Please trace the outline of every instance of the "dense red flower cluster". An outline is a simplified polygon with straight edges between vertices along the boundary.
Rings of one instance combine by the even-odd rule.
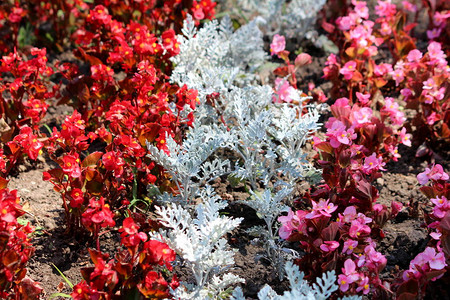
[[[36,299],[42,290],[37,282],[33,281],[26,276],[27,271],[25,267],[29,259],[34,254],[34,249],[28,236],[34,229],[28,224],[24,226],[18,223],[18,218],[24,214],[18,198],[16,189],[11,191],[6,187],[7,183],[6,179],[0,178],[0,273],[0,298],[5,299],[20,299],[22,295],[26,295],[30,299]]]

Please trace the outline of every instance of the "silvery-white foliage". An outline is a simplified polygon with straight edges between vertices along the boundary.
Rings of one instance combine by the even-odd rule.
[[[243,83],[254,78],[254,71],[266,61],[267,55],[263,49],[263,44],[262,34],[257,25],[256,20],[244,25],[234,33],[230,18],[225,16],[220,24],[215,20],[207,23],[200,29],[196,29],[192,18],[189,14],[184,22],[184,26],[182,30],[183,35],[176,37],[180,44],[180,53],[171,59],[175,66],[171,77],[172,81],[198,90],[201,104],[205,103],[205,96],[214,92],[222,93],[228,90],[233,83],[238,82]]]
[[[227,203],[219,198],[210,186],[207,186],[199,192],[202,202],[195,207],[195,217],[191,216],[190,211],[178,205],[174,204],[163,207],[156,207],[158,219],[168,230],[160,230],[159,234],[154,234],[153,237],[168,244],[184,261],[194,274],[195,284],[182,284],[178,289],[174,291],[174,295],[183,299],[218,299],[219,295],[226,291],[230,293],[229,286],[236,283],[243,282],[243,279],[235,275],[229,274],[222,275],[226,269],[234,264],[234,251],[230,250],[223,236],[236,228],[242,220],[241,218],[232,218],[218,214],[220,210],[226,207]]]
[[[285,261],[285,257],[292,257],[292,255],[288,255],[283,251],[276,234],[279,228],[275,227],[277,217],[284,211],[286,211],[290,208],[281,202],[293,193],[293,188],[285,186],[274,194],[271,189],[267,188],[263,191],[251,191],[252,196],[250,200],[241,201],[255,210],[258,217],[264,220],[266,224],[266,228],[258,227],[258,229],[253,231],[258,233],[262,238],[264,242],[263,245],[266,251],[267,257],[277,269],[277,272],[281,280],[283,275],[283,271],[282,267]]]
[[[282,295],[278,295],[270,286],[266,285],[258,294],[258,299],[263,300],[324,300],[329,298],[338,288],[336,284],[336,276],[334,271],[328,272],[321,277],[323,278],[317,278],[317,283],[310,285],[304,278],[304,273],[300,271],[298,267],[291,262],[287,262],[285,267],[286,275],[291,287],[291,291],[287,291]],[[245,299],[241,289],[237,288],[232,295],[231,300],[243,300]],[[356,300],[362,298],[357,296],[356,296],[342,298],[348,300],[352,299]]]
[[[282,201],[286,198],[293,192],[293,188],[284,187],[273,195],[271,189],[266,188],[263,192],[255,191],[251,191],[252,198],[249,200],[241,201],[245,204],[249,206],[255,210],[259,218],[263,219],[267,225],[267,229],[271,238],[274,239],[275,235],[273,232],[273,226],[275,222],[277,217],[283,212],[288,210],[288,206],[284,205]]]
[[[315,107],[311,107],[306,114],[300,117],[303,107],[293,106],[290,104],[286,103],[271,107],[273,112],[272,126],[267,129],[270,134],[279,144],[276,148],[276,152],[282,161],[278,169],[286,175],[292,185],[297,180],[305,177],[305,174],[313,172],[319,172],[307,161],[307,157],[302,148],[308,140],[312,139],[312,134],[320,128],[319,117],[318,111]]]
[[[187,134],[182,145],[176,143],[169,134],[166,138],[166,142],[169,154],[148,143],[147,146],[149,152],[148,156],[157,163],[164,167],[167,173],[171,175],[171,180],[175,182],[180,193],[179,197],[182,203],[187,203],[195,197],[200,187],[206,183],[220,176],[229,172],[229,160],[215,159],[209,162],[208,159],[218,148],[225,146],[229,138],[226,132],[221,131],[217,126],[212,126],[200,125],[195,122],[193,127]]]
[[[255,0],[237,0],[239,7],[248,15],[258,15],[264,19],[267,23],[262,27],[270,34],[275,33],[283,33],[290,37],[304,37],[306,32],[314,25],[318,13],[326,2],[326,0],[294,0],[290,1],[284,0],[269,0],[265,1]]]

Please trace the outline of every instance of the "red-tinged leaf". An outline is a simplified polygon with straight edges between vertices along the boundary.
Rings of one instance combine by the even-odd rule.
[[[276,68],[273,72],[274,74],[280,77],[287,77],[285,76],[289,75],[289,70],[287,66],[283,66],[285,67],[280,67]]]
[[[83,83],[84,84],[80,84],[77,95],[80,100],[84,103],[88,103],[91,97],[89,89],[87,85]]]
[[[82,161],[81,166],[84,167],[89,167],[96,166],[98,162],[101,158],[103,154],[103,152],[101,152],[97,151],[97,152],[92,153],[89,155]]]
[[[446,257],[450,256],[450,232],[449,232],[442,234],[442,236],[440,238],[441,244],[444,252],[446,256]]]
[[[338,180],[336,176],[333,174],[327,173],[329,172],[324,172],[322,175],[323,178],[326,184],[328,184],[330,188],[334,188],[337,184]]]
[[[80,272],[84,280],[88,281],[92,280],[90,278],[91,273],[95,270],[95,267],[84,267],[86,268],[81,268]]]
[[[333,255],[334,256],[333,259],[330,259],[326,261],[326,262],[321,265],[322,270],[336,270],[337,260],[338,262],[337,256],[337,252],[335,251]]]
[[[78,47],[75,53],[80,55],[78,56],[83,59],[85,61],[91,64],[92,65],[97,65],[102,64],[102,61],[98,58],[88,54],[80,47]]]
[[[404,25],[404,30],[405,32],[409,32],[410,31],[418,25],[418,23],[411,23],[407,25],[405,27]]]
[[[4,266],[10,268],[15,264],[19,263],[20,261],[20,257],[19,257],[17,252],[13,250],[8,250],[2,254],[2,262]]]
[[[351,152],[348,148],[347,150],[341,151],[341,153],[339,155],[339,165],[343,168],[345,168],[350,165]]]
[[[333,222],[327,227],[322,230],[322,238],[326,241],[334,241],[339,228],[339,225],[335,222]]]
[[[447,211],[447,212],[442,220],[440,221],[439,226],[441,229],[449,234],[450,234],[450,211]]]
[[[399,295],[398,295],[396,299],[399,300],[417,300],[417,294],[410,293],[406,292],[403,293]]]
[[[321,25],[323,29],[329,33],[333,33],[335,29],[335,26],[332,24],[325,21],[323,21]]]
[[[61,182],[64,176],[64,173],[62,169],[53,169],[43,173],[43,180],[47,181],[52,179],[58,181],[56,182]]]
[[[103,184],[102,182],[92,181],[88,181],[85,186],[86,190],[90,192],[93,195],[100,196],[103,190]]]
[[[416,299],[419,289],[419,285],[416,279],[410,279],[407,281],[402,283],[397,290],[397,299],[408,300]]]
[[[26,269],[23,269],[23,278],[20,283],[19,286],[19,293],[22,297],[19,299],[26,300],[32,300],[39,299],[39,296],[43,291],[38,282],[36,282],[30,278],[29,277],[25,277],[26,271]]]
[[[7,188],[7,185],[9,181],[1,177],[0,178],[0,189],[3,189]]]
[[[138,136],[139,144],[140,142],[141,146],[146,147],[146,141],[150,142],[151,143],[154,141],[162,125],[154,123],[148,123],[150,124],[146,124],[146,129]]]
[[[360,82],[364,79],[363,78],[362,74],[358,71],[356,70],[353,74],[352,79],[350,79],[354,82]]]
[[[100,173],[95,169],[91,168],[87,168],[85,171],[85,178],[87,181],[91,181]]]
[[[369,200],[372,200],[373,198],[373,186],[368,182],[364,180],[361,180],[357,182],[356,187],[357,189],[363,197]]]
[[[386,80],[382,78],[374,78],[373,81],[376,87],[379,88],[380,88],[387,84],[387,80]]]
[[[426,277],[429,281],[430,280],[441,275],[445,273],[447,271],[444,269],[442,270],[435,270],[427,272],[426,273]]]
[[[350,47],[346,49],[345,52],[351,59],[354,59],[357,55],[357,49],[354,47]]]
[[[404,33],[400,35],[399,35],[397,40],[395,44],[398,52],[401,58],[407,55],[411,50],[415,49],[415,45],[411,37]]]
[[[428,147],[424,144],[420,145],[416,151],[416,152],[415,156],[418,157],[423,157],[427,155],[429,155],[430,151]]]
[[[331,145],[331,144],[327,142],[323,142],[315,145],[316,148],[322,151],[327,153],[332,154],[334,153],[334,149]]]
[[[16,142],[10,142],[6,144],[8,145],[10,149],[12,154],[13,154],[17,153],[20,149],[20,148],[17,144]]]
[[[436,195],[434,189],[432,187],[428,186],[424,186],[420,188],[421,191],[427,198],[432,199],[430,198],[435,198]]]
[[[99,262],[99,260],[101,260],[105,262],[108,260],[109,256],[110,255],[106,253],[102,253],[102,252],[95,249],[89,248],[89,253],[92,261],[96,266]]]
[[[287,63],[289,62],[289,51],[284,50],[280,52],[279,51],[278,56],[282,59]]]
[[[447,140],[450,139],[450,130],[449,126],[445,123],[443,123],[442,126],[441,132],[441,136],[442,138]]]

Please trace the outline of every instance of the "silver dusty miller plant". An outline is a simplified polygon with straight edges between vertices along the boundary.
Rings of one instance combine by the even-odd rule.
[[[197,196],[200,187],[220,176],[229,172],[229,161],[220,159],[208,160],[213,153],[218,149],[225,146],[229,138],[226,133],[213,126],[205,126],[194,123],[193,128],[188,132],[186,137],[181,145],[176,143],[170,136],[165,137],[169,154],[148,143],[147,146],[149,152],[148,156],[157,163],[161,165],[171,177],[171,179],[177,186],[179,193],[178,197],[173,197],[166,194],[163,199],[169,198],[170,202],[176,201],[183,204],[186,204]]]
[[[238,2],[233,6],[238,8],[238,14],[250,17],[257,15],[265,20],[265,24],[261,26],[267,31],[270,36],[274,32],[285,34],[291,37],[304,37],[307,31],[309,31],[314,24],[318,13],[326,2],[326,0],[294,0],[290,1],[284,0],[269,0],[265,1],[255,0],[239,0],[231,2]]]
[[[285,254],[275,233],[277,229],[275,225],[277,217],[285,208],[284,203],[292,197],[293,186],[299,181],[305,179],[317,179],[320,175],[307,160],[301,148],[319,127],[317,110],[311,106],[308,114],[302,114],[303,106],[296,106],[289,104],[273,104],[273,88],[267,85],[259,85],[254,74],[258,67],[266,62],[267,56],[263,50],[262,34],[255,19],[234,32],[229,18],[224,18],[220,23],[216,21],[206,24],[200,31],[195,28],[191,18],[184,22],[183,35],[178,37],[180,44],[180,54],[173,59],[175,68],[171,79],[180,85],[186,85],[199,91],[200,105],[194,112],[196,120],[204,126],[215,126],[217,132],[228,136],[226,147],[235,152],[240,159],[235,165],[230,177],[250,184],[252,197],[243,202],[256,210],[258,216],[265,220],[267,228],[257,228],[254,232],[258,231],[268,253],[268,257],[278,269],[281,277]],[[298,97],[301,101],[305,100],[298,91]],[[207,95],[216,95],[207,101]]]
[[[184,283],[172,293],[176,299],[195,299],[199,300],[212,299],[223,299],[228,298],[232,291],[231,285],[245,281],[243,279],[226,271],[234,264],[234,251],[230,250],[226,240],[222,237],[236,228],[242,220],[220,215],[219,211],[228,205],[218,197],[209,185],[198,192],[203,203],[196,206],[195,218],[191,215],[191,211],[178,205],[174,204],[164,207],[156,207],[157,219],[169,230],[160,230],[159,234],[155,234],[153,237],[168,244],[182,258],[184,262],[191,270],[195,279],[195,283]]]
[[[287,262],[285,266],[286,276],[289,281],[291,289],[290,291],[286,291],[283,295],[278,295],[270,286],[266,285],[258,294],[258,299],[261,300],[324,300],[329,298],[338,288],[336,284],[336,276],[334,270],[323,274],[322,278],[317,278],[316,283],[310,285],[304,278],[304,273],[300,271],[298,267],[291,262]],[[237,288],[233,293],[231,300],[243,300],[245,299],[241,289]],[[349,297],[344,297],[343,300],[359,300],[362,298],[358,296],[353,296]]]
[[[222,93],[232,87],[236,82],[245,83],[255,78],[254,71],[266,61],[267,55],[263,49],[264,44],[262,38],[262,34],[255,20],[244,25],[234,32],[230,18],[224,17],[220,23],[216,20],[205,24],[203,28],[197,30],[192,18],[189,14],[184,22],[184,26],[182,30],[183,35],[176,37],[180,44],[180,54],[171,59],[175,66],[170,79],[179,84],[185,84],[190,88],[197,89],[202,108],[205,101],[205,96],[214,92]]]

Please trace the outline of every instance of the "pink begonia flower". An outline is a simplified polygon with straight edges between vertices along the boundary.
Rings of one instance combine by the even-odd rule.
[[[349,289],[349,285],[355,282],[359,279],[359,275],[356,271],[356,266],[354,262],[350,259],[347,259],[344,263],[344,268],[342,268],[343,275],[341,273],[338,277],[338,281],[340,288],[341,292],[345,292]]]
[[[410,98],[413,94],[414,93],[410,90],[412,89],[406,88],[400,90],[401,95],[405,96],[404,97],[404,99],[405,101],[409,99],[409,96]]]
[[[408,11],[411,12],[415,13],[417,10],[417,6],[408,1],[404,1],[406,0],[402,1],[403,8]]]
[[[339,242],[335,241],[324,241],[324,242],[320,247],[321,250],[325,252],[329,252],[333,251],[339,247]]]
[[[372,208],[374,212],[377,212],[378,213],[382,211],[384,207],[382,204],[377,204],[379,203],[375,204],[374,204]]]
[[[394,18],[397,10],[395,4],[392,4],[390,0],[385,1],[381,1],[379,0],[378,3],[378,4],[375,8],[375,12],[378,16],[383,17],[390,19]]]
[[[359,92],[356,92],[356,94],[357,98],[360,103],[365,105],[366,104],[370,101],[370,96],[372,95],[368,94],[363,94]]]
[[[381,112],[383,113],[387,113],[390,117],[392,121],[395,125],[402,125],[406,119],[403,112],[399,111],[399,107],[398,103],[396,103],[394,99],[390,97],[386,97],[385,100],[385,106],[382,107]]]
[[[427,117],[426,121],[428,125],[432,125],[437,122],[436,121],[440,120],[440,118],[438,114],[435,113],[437,112],[433,112]]]
[[[430,59],[440,59],[445,58],[445,55],[442,49],[441,43],[437,42],[434,41],[430,43],[427,48]]]
[[[417,175],[417,179],[421,185],[425,185],[429,180],[443,180],[445,181],[449,179],[449,174],[445,173],[442,166],[438,164],[437,164],[431,167],[431,169],[427,168],[426,168],[424,172],[420,173]]]
[[[353,111],[351,120],[355,122],[357,125],[361,125],[369,123],[371,123],[372,113],[373,115],[372,109],[371,109],[367,107],[364,107]],[[357,126],[358,128],[362,126]],[[353,107],[356,108],[356,106]]]
[[[353,19],[348,16],[343,16],[345,17],[340,17],[336,20],[336,24],[337,24],[339,29],[342,31],[346,31],[350,29],[351,27],[355,25],[355,23]]]
[[[385,22],[384,21],[381,25],[380,31],[381,35],[386,36],[391,34],[392,33],[392,29],[390,25],[388,24],[390,23]]]
[[[307,219],[312,219],[317,218],[323,216],[327,217],[331,217],[331,213],[332,213],[338,208],[333,203],[329,203],[329,200],[323,201],[325,200],[320,200],[319,203],[312,201],[313,207],[311,212],[304,217]]]
[[[442,233],[438,232],[434,232],[430,233],[430,235],[433,239],[438,240],[440,240],[440,238],[442,235]]]
[[[446,19],[449,18],[450,18],[450,12],[448,12],[444,14],[442,12],[436,11],[433,17],[433,24],[438,27],[445,27],[446,23]]]
[[[349,236],[356,239],[358,238],[362,235],[366,235],[370,233],[371,231],[370,227],[366,226],[368,225],[363,224],[356,220],[355,220],[351,222],[351,225],[349,231]]]
[[[286,40],[285,42],[285,37],[277,34],[273,37],[272,44],[271,42],[270,47],[271,55],[275,55],[279,53],[284,50],[285,50]]]
[[[289,103],[293,101],[300,101],[300,97],[298,92],[295,88],[290,85],[288,81],[282,78],[276,78],[275,83],[275,94],[273,98],[274,103],[281,103],[285,102]]]
[[[292,226],[292,222],[291,222],[294,216],[294,213],[290,208],[287,216],[280,216],[278,219],[278,220],[282,225],[279,230],[279,236],[283,239],[288,239],[292,232],[295,228],[296,227]]]
[[[305,53],[300,53],[296,58],[294,62],[295,66],[297,67],[301,67],[312,63],[312,58],[309,54]]]
[[[369,17],[369,10],[365,1],[358,1],[352,0],[352,4],[355,6],[354,9],[358,16],[362,18],[363,19],[368,19]]]
[[[429,62],[426,64],[434,66],[435,72],[440,70],[442,72],[448,72],[448,66],[445,53],[444,52],[440,43],[439,42],[431,41],[427,48],[429,57]]]
[[[372,173],[373,170],[377,171],[380,170],[386,170],[382,168],[385,164],[382,159],[382,157],[377,157],[375,153],[372,153],[372,155],[368,157],[365,158],[363,168],[362,166],[362,171],[368,174]]]
[[[351,225],[349,231],[349,236],[356,239],[362,235],[366,235],[370,234],[371,230],[370,227],[356,220],[355,220],[351,222]]]
[[[356,220],[358,221],[362,224],[367,224],[372,222],[373,221],[372,218],[367,217],[366,215],[362,213],[358,213]]]
[[[357,155],[361,154],[362,150],[365,147],[362,145],[358,145],[352,144],[354,145],[351,145],[349,150],[350,150],[351,155],[350,157],[352,158],[356,156]]]
[[[287,216],[281,216],[277,219],[282,225],[279,230],[279,234],[282,239],[288,239],[294,230],[299,231],[297,232],[306,234],[306,223],[304,222],[305,216],[307,212],[300,210],[296,211],[295,213],[291,210],[290,209]]]
[[[445,256],[443,252],[438,252],[437,254],[435,249],[430,247],[427,247],[423,253],[424,256],[430,267],[431,268],[436,270],[440,270],[444,269],[447,265],[445,262]]]
[[[441,34],[442,33],[442,29],[440,28],[434,28],[430,30],[428,30],[426,31],[427,37],[429,40],[433,40],[438,38]]]
[[[410,51],[407,56],[407,60],[410,62],[419,62],[423,55],[422,54],[419,50],[415,49],[414,49]]]
[[[410,147],[411,145],[411,134],[406,133],[406,128],[403,127],[399,134],[400,142],[406,146]]]
[[[374,72],[375,75],[378,76],[384,76],[384,75],[389,73],[393,71],[392,66],[391,64],[386,63],[382,63],[379,65],[375,65]]]
[[[391,216],[395,217],[403,208],[403,204],[399,202],[395,201],[392,201],[391,204]]]
[[[348,255],[352,254],[354,249],[358,246],[358,241],[357,241],[350,239],[346,241],[345,240],[343,247],[342,252]]]
[[[405,79],[404,74],[404,70],[399,68],[397,68],[392,72],[390,73],[392,77],[396,82],[396,86],[397,86]]]
[[[443,219],[448,210],[449,212],[450,210],[450,203],[445,196],[443,196],[440,198],[438,197],[430,199],[431,202],[436,205],[433,210],[433,214],[436,218]]]
[[[327,135],[330,139],[330,143],[333,148],[337,148],[342,144],[350,145],[352,140],[356,139],[357,136],[353,128],[348,128],[350,129],[346,130],[346,127],[341,121],[337,120],[332,123],[331,127],[327,129]]]
[[[340,69],[339,73],[345,76],[343,77],[347,80],[349,80],[352,78],[355,71],[357,65],[355,61],[350,61],[346,63],[343,68]]]
[[[339,213],[338,216],[338,223],[342,223],[341,224],[345,223],[349,223],[356,219],[357,218],[357,214],[356,209],[354,206],[350,206],[346,208],[342,214]]]
[[[392,155],[392,159],[395,161],[398,161],[398,158],[402,157],[401,156],[398,151],[398,147],[397,146],[389,145],[388,148],[388,152]]]
[[[369,279],[368,277],[364,276],[358,283],[358,288],[357,286],[356,292],[360,292],[363,291],[363,294],[366,295],[370,292]]]
[[[410,263],[409,269],[403,273],[403,279],[407,280],[414,277],[419,280],[424,272],[428,272],[434,270],[440,270],[444,269],[447,265],[445,261],[444,253],[440,251],[437,254],[435,248],[427,247],[423,252],[418,254]],[[433,281],[443,276],[443,274],[431,279]]]
[[[379,252],[378,252],[374,249],[373,245],[368,245],[370,246],[366,246],[365,251],[364,249],[366,256],[366,261],[364,265],[375,272],[380,271],[386,266],[387,260],[385,256]]]
[[[435,80],[434,82],[433,78],[429,78],[429,79],[423,82],[423,89],[426,90],[432,90],[436,85]]]

